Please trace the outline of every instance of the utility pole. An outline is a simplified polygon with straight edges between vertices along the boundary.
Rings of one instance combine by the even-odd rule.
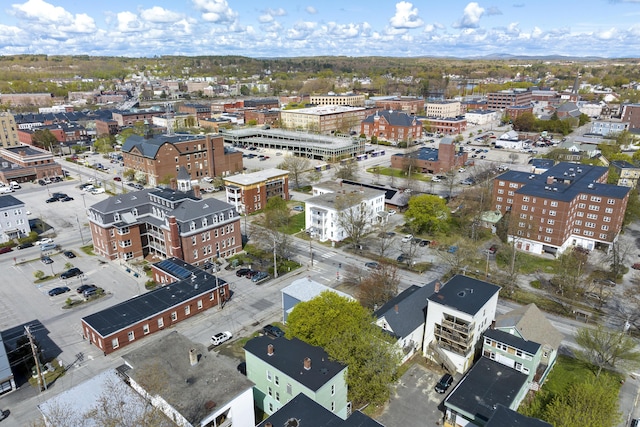
[[[41,393],[43,390],[43,385],[45,391],[47,388],[46,383],[42,374],[40,367],[40,363],[39,359],[37,355],[37,351],[29,326],[25,326],[25,330],[28,338],[34,359],[37,375],[39,390]]]
[[[312,241],[310,236],[309,245],[310,257],[311,263],[312,268],[313,266],[313,258]]]
[[[276,239],[274,235],[273,255],[274,261],[274,278],[278,278],[277,264],[276,247]]]
[[[82,232],[80,223],[79,222],[78,216],[76,214],[76,218],[77,224],[79,228],[79,232],[81,239],[82,244],[84,247],[84,241]],[[84,201],[84,197],[83,195],[83,199]]]

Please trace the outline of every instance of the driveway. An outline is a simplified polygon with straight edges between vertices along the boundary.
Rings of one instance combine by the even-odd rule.
[[[430,370],[421,363],[414,363],[397,383],[394,390],[392,390],[390,399],[381,415],[376,417],[377,421],[388,426],[437,426],[443,418],[443,413],[438,409],[443,400],[445,395],[439,394],[434,391],[435,384],[444,372],[439,370]],[[459,380],[455,379],[454,385]]]

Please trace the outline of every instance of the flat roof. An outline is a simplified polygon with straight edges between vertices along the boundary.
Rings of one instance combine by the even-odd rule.
[[[336,114],[349,112],[362,111],[367,110],[363,107],[356,107],[337,105],[325,105],[321,106],[298,109],[288,110],[282,110],[281,113],[291,113],[311,115],[317,115]]]
[[[321,292],[328,291],[333,292],[352,301],[354,298],[347,294],[329,287],[321,284],[308,277],[295,280],[288,286],[284,288],[281,292],[294,298],[300,301],[308,301],[323,293]]]
[[[455,275],[441,287],[439,291],[434,293],[428,297],[429,301],[453,308],[457,310],[474,316],[486,303],[490,299],[502,289],[496,285],[470,277],[461,275]]]
[[[232,175],[223,178],[224,180],[235,184],[242,185],[249,185],[259,183],[280,176],[289,174],[289,171],[275,168],[271,168],[245,174]]]
[[[82,318],[82,320],[103,337],[108,336],[141,321],[152,317],[184,302],[206,294],[226,283],[223,279],[218,279],[214,276],[198,268],[199,271],[189,278],[163,286]]]
[[[348,368],[346,365],[330,360],[329,356],[323,348],[311,345],[296,338],[290,340],[284,337],[273,339],[263,334],[250,340],[244,346],[245,351],[260,359],[315,392],[330,380]],[[307,357],[311,359],[311,370],[304,369],[304,361]],[[273,354],[268,356],[267,351],[269,344],[273,345]]]

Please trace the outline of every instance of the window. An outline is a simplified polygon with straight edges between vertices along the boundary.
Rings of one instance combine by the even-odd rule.
[[[266,376],[268,381],[272,381],[272,376],[270,371],[268,369],[266,372]]]
[[[279,385],[279,377],[276,375],[275,374],[274,381],[275,385]]]
[[[521,210],[526,211],[528,211],[528,205],[522,205]]]
[[[609,227],[606,225],[602,225],[601,229],[604,231],[608,231]]]
[[[516,183],[510,183],[509,186],[511,188],[518,188],[518,184]]]
[[[609,199],[608,198],[607,203],[611,205],[615,204],[615,200],[613,199]]]
[[[550,210],[549,213],[550,216],[556,216],[556,211],[554,210]]]
[[[196,225],[194,221],[191,221],[190,226],[190,230],[192,231],[196,229]]]
[[[332,396],[335,395],[335,385],[332,384],[331,387],[331,394]]]
[[[279,403],[280,399],[279,391],[276,391],[275,396],[276,401],[278,401]]]
[[[177,312],[175,311],[171,313],[171,320],[173,321],[177,321]]]
[[[530,198],[528,196],[524,196],[523,199],[524,202],[529,202]]]
[[[545,238],[544,236],[544,241],[547,242],[551,242],[551,237],[547,236]]]
[[[292,386],[289,382],[286,387],[286,390],[287,394],[292,395]]]
[[[554,225],[555,221],[551,219],[548,219],[547,224],[552,225]]]
[[[509,196],[513,196],[514,194],[514,192],[512,191],[508,191],[507,195]]]
[[[335,403],[333,400],[331,403],[331,410],[332,412],[335,411]]]
[[[595,228],[596,224],[592,222],[585,222],[585,226],[588,228]]]
[[[119,342],[118,338],[114,338],[113,340],[112,338],[112,348],[115,349],[119,347]]]
[[[604,218],[603,216],[603,221],[606,222],[611,222],[611,218],[607,216],[605,216]]]
[[[143,327],[143,332],[146,336],[147,333],[148,335],[150,331],[149,326],[148,324],[144,324]]]
[[[590,200],[590,201],[595,202],[601,202],[601,198],[600,197],[592,196]]]
[[[134,331],[129,331],[128,334],[128,339],[129,341],[133,341],[135,338],[135,336]]]
[[[556,207],[558,206],[558,202],[556,201],[551,201],[550,206],[552,207]]]
[[[588,215],[587,213],[587,218],[590,219],[596,220],[598,217],[598,215],[596,214],[589,213]]]
[[[577,220],[576,219],[575,224],[580,226],[582,225],[582,221],[581,220]]]
[[[505,184],[505,182],[503,181],[499,181],[499,186],[504,186]]]
[[[606,233],[602,233],[598,236],[600,236],[600,239],[607,239],[607,235]]]
[[[599,211],[599,206],[593,205],[589,205],[589,210],[598,211]]]
[[[585,230],[583,234],[586,236],[592,237],[594,234],[594,232]]]
[[[580,209],[583,209],[587,206],[583,203],[579,203],[578,206]]]
[[[197,302],[197,306],[198,310],[202,309],[203,307],[203,302],[202,300],[198,300]]]
[[[584,215],[584,213],[582,212],[577,212],[577,216],[579,217],[583,217]]]
[[[197,240],[196,236],[192,236],[192,245],[196,245],[197,244]]]
[[[190,305],[188,305],[184,307],[184,311],[186,317],[187,316],[190,314]]]
[[[551,234],[553,233],[553,229],[551,228],[546,228],[546,233]]]
[[[159,328],[163,328],[164,326],[164,321],[162,317],[157,320],[158,329]]]
[[[605,208],[605,213],[606,213],[610,214],[613,213],[613,209],[611,208]]]
[[[504,190],[502,189],[498,189],[497,193],[500,194],[504,194]]]
[[[272,397],[273,395],[273,391],[271,387],[268,387],[268,395]]]
[[[272,414],[273,410],[273,403],[270,402],[269,405],[269,412],[271,412]]]

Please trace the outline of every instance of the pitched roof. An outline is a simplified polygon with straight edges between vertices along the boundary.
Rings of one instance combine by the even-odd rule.
[[[288,286],[284,288],[281,292],[294,298],[300,301],[308,301],[323,293],[321,292],[328,291],[333,292],[350,300],[354,300],[354,297],[330,287],[323,285],[308,277],[295,280]]]
[[[497,316],[495,325],[496,329],[505,330],[511,333],[511,330],[515,330],[525,340],[536,342],[542,345],[547,345],[554,349],[558,349],[564,336],[558,331],[538,308],[535,304],[531,304],[517,308],[501,315]]]
[[[507,407],[512,404],[527,381],[527,375],[507,366],[485,357],[481,357],[444,401],[445,406],[470,414],[477,419],[486,421],[490,419],[499,403]]]
[[[447,306],[471,315],[475,315],[491,298],[499,292],[500,287],[490,283],[466,276],[460,275],[455,275],[436,292],[429,296],[428,300],[441,305]]]
[[[308,344],[296,338],[290,340],[284,337],[273,339],[263,334],[250,340],[244,346],[245,351],[260,359],[311,390],[316,391],[333,378],[347,368],[347,366],[331,360],[323,348]],[[304,369],[304,360],[308,356],[311,360],[311,369]],[[267,355],[267,349],[269,344],[273,345],[273,355]]]
[[[377,319],[384,318],[392,333],[398,338],[402,338],[407,336],[425,322],[426,314],[427,299],[429,295],[433,294],[436,281],[434,281],[421,287],[413,285],[408,288],[374,312],[374,315]]]
[[[552,425],[542,420],[536,418],[528,417],[510,409],[501,404],[498,404],[493,414],[484,427],[503,427],[507,426],[514,427],[552,427]]]
[[[383,110],[369,116],[362,121],[365,123],[373,123],[376,116],[380,116],[384,117],[389,124],[393,126],[410,127],[414,125],[413,123],[416,117],[400,111],[391,111]]]
[[[487,329],[484,334],[487,337],[493,340],[523,351],[529,354],[534,355],[539,351],[540,344],[532,341],[528,341],[519,336],[497,329]]]
[[[188,135],[182,134],[180,135],[175,135],[171,136],[165,135],[158,135],[151,138],[147,138],[137,135],[133,135],[127,138],[122,147],[122,151],[128,153],[132,151],[136,147],[143,157],[148,158],[155,158],[160,147],[165,143],[172,144],[188,141],[202,140],[205,138],[200,135]]]
[[[381,424],[359,411],[354,412],[345,421],[301,392],[285,405],[258,425],[258,427],[265,427],[266,423],[271,423],[272,426],[289,426],[288,422],[292,420],[297,420],[301,426],[343,427],[383,427]]]

